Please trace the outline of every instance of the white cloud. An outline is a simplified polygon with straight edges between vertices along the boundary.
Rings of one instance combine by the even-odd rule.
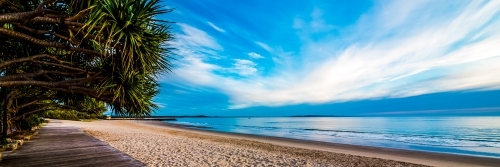
[[[456,109],[436,110],[428,110],[408,111],[399,111],[383,112],[367,113],[363,115],[391,115],[398,114],[396,115],[414,114],[433,113],[476,113],[480,112],[481,113],[496,112],[500,110],[500,107],[488,107],[484,108],[474,108]]]
[[[455,69],[454,73],[445,76],[440,80],[433,80],[426,82],[422,83],[422,85],[427,86],[434,88],[448,89],[455,90],[475,90],[473,89],[482,90],[489,90],[500,89],[500,79],[498,79],[500,68],[500,55],[495,57],[489,58],[462,65],[456,68],[460,69]]]
[[[257,64],[249,60],[241,59],[235,59],[234,58],[235,62],[230,70],[242,76],[252,75],[253,74],[257,72],[257,70],[255,67]]]
[[[302,19],[298,17],[294,19],[293,26],[291,26],[295,29],[302,31],[307,34],[311,33],[326,32],[331,30],[335,28],[335,26],[330,24],[328,24],[324,21],[323,17],[324,13],[321,9],[317,8],[315,8],[312,12],[308,19],[310,21],[305,21]]]
[[[329,31],[330,30],[334,28],[334,26],[326,23],[325,22],[323,19],[323,12],[321,9],[317,8],[315,8],[311,14],[311,17],[312,19],[309,25],[313,32]]]
[[[222,33],[226,32],[225,31],[224,29],[220,28],[212,23],[211,22],[207,22],[208,24],[209,25],[216,30]]]
[[[219,45],[214,38],[209,35],[203,31],[183,23],[178,23],[175,25],[179,25],[183,33],[184,34],[177,34],[176,39],[176,43],[180,43],[185,46],[198,47],[203,47],[215,50],[223,50],[222,46]]]
[[[297,62],[292,66],[288,63],[284,63],[266,76],[257,75],[254,62],[237,58],[232,68],[239,69],[240,74],[248,74],[249,77],[236,79],[216,73],[227,68],[207,63],[198,53],[184,58],[184,64],[175,71],[188,83],[217,89],[230,96],[231,108],[240,108],[259,105],[274,106],[305,103],[312,104],[392,97],[401,97],[440,92],[469,90],[500,89],[500,37],[500,24],[499,15],[500,1],[468,1],[454,2],[455,10],[451,10],[448,4],[437,1],[422,1],[406,3],[402,6],[400,0],[393,3],[381,5],[363,16],[356,24],[340,32],[350,32],[340,37],[305,42],[297,56],[285,56],[287,62]],[[277,53],[277,49],[273,49],[263,42],[254,42],[271,53]],[[218,46],[209,42],[201,42],[205,46]]]
[[[168,105],[164,103],[156,102],[153,103],[155,104],[160,108],[167,108]]]
[[[264,49],[269,52],[273,52],[273,49],[268,45],[264,43],[260,42],[255,42],[255,43]]]
[[[287,63],[291,63],[290,62],[289,56],[293,54],[291,52],[287,52],[285,51],[280,47],[273,48],[266,44],[267,43],[259,42],[254,42],[258,45],[264,49],[272,54],[272,59],[275,63],[285,65],[285,66],[290,64]]]
[[[251,52],[247,54],[249,56],[254,59],[258,59],[265,58],[259,54],[258,54],[254,52]]]
[[[204,85],[215,81],[212,72],[221,69],[219,66],[206,63],[204,61],[210,58],[215,59],[224,58],[216,52],[223,50],[223,49],[212,36],[203,31],[186,24],[181,23],[177,23],[181,28],[181,32],[176,34],[175,40],[169,43],[172,47],[177,49],[175,51],[177,55],[182,56],[172,61],[175,66],[174,75],[164,75],[161,79],[165,82],[171,82],[179,80],[185,81],[186,85],[192,84],[193,85]]]

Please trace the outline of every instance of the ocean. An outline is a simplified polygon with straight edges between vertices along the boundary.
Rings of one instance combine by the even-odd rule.
[[[215,118],[178,118],[178,121],[168,122],[170,123],[199,126],[206,130],[281,137],[337,143],[401,149],[445,153],[479,156],[500,158],[500,117],[259,117]]]

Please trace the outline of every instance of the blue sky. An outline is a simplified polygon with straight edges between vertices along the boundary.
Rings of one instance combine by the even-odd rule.
[[[250,1],[208,0],[201,1],[170,0],[162,2],[176,10],[159,18],[175,22],[171,27],[176,39],[168,44],[175,49],[176,56],[174,73],[161,75],[161,94],[154,99],[162,107],[155,115],[230,115],[267,116],[316,114],[321,115],[363,115],[367,116],[406,115],[500,115],[500,9],[500,1],[425,1],[421,0],[407,1],[286,1],[282,0],[274,1],[254,0]]]

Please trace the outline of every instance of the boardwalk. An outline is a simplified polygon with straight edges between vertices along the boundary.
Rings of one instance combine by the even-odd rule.
[[[5,167],[13,166],[17,167],[26,166],[59,166],[63,167],[78,166],[111,166],[115,167],[122,166],[145,166],[144,164],[136,160],[103,142],[93,137],[86,134],[75,127],[63,126],[48,126],[40,129],[40,134],[34,139],[30,141],[26,141],[24,146],[10,153],[4,154],[4,158],[0,162],[0,166]],[[57,122],[53,122],[52,124],[57,124]]]

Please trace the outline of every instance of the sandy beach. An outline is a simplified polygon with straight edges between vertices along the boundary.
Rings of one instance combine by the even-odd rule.
[[[87,133],[105,142],[149,166],[494,166],[500,159],[487,158],[420,152],[359,146],[355,146],[279,138],[205,131],[170,125],[157,121],[100,120],[91,122],[64,121],[58,126],[75,126]]]

